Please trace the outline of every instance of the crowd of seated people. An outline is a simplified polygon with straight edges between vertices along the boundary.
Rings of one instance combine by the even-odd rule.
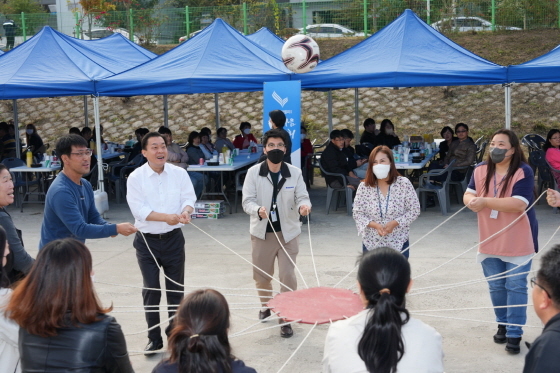
[[[395,132],[395,127],[391,120],[387,119],[383,119],[380,126],[380,130],[377,130],[375,120],[371,118],[367,118],[363,124],[364,130],[360,139],[360,144],[370,150],[364,155],[369,155],[372,149],[380,145],[384,145],[392,149],[393,147],[402,144]]]

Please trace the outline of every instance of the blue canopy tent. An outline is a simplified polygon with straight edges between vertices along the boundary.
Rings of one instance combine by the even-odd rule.
[[[282,48],[285,42],[284,40],[265,27],[252,34],[245,36],[247,38],[260,46],[264,49],[268,51],[272,54],[281,58],[281,54]]]
[[[507,74],[508,82],[513,83],[541,83],[560,82],[560,46],[557,47],[545,54],[522,64],[509,66],[507,70]]]
[[[486,60],[456,44],[425,23],[412,10],[405,10],[403,14],[387,26],[375,34],[351,48],[321,63],[311,72],[296,76],[302,83],[302,89],[312,89],[325,90],[366,87],[402,87],[503,84],[507,81],[506,68]]]
[[[92,95],[96,93],[95,88],[95,81],[123,71],[138,65],[155,57],[155,54],[145,50],[118,34],[103,39],[90,41],[78,40],[58,32],[46,25],[40,32],[24,43],[9,52],[0,56],[0,99],[13,99],[16,125],[16,146],[19,153],[19,135],[17,131],[17,104],[16,99],[25,98]],[[97,133],[99,137],[99,128],[97,99],[94,99]],[[102,169],[100,165],[100,184],[103,183]],[[101,162],[100,153],[97,159]]]
[[[145,95],[181,94],[262,91],[264,82],[289,80],[293,74],[283,64],[281,60],[245,38],[241,33],[219,18],[199,34],[164,54],[131,70],[104,79],[96,83],[97,93],[102,96],[122,96]]]

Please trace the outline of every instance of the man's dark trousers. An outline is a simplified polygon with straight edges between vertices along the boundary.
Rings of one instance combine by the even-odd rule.
[[[182,231],[178,228],[160,238],[153,236],[159,236],[145,234],[148,244],[158,263],[163,269],[166,276],[181,284],[184,284],[185,250],[185,240]],[[160,289],[159,270],[140,232],[137,232],[134,239],[133,246],[135,246],[138,263],[142,274],[144,287]],[[150,328],[160,323],[160,319],[159,312],[152,311],[159,311],[159,307],[154,307],[160,305],[161,291],[143,289],[142,291],[146,320]],[[173,307],[168,307],[169,317],[173,316],[177,307],[183,298],[184,288],[165,279],[167,302],[168,306],[173,304]],[[148,338],[154,341],[161,340],[161,327],[156,327],[148,332]]]

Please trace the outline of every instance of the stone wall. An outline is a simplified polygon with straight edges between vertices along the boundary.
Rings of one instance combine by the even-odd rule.
[[[504,89],[500,86],[461,86],[457,87],[429,87],[393,89],[389,88],[371,88],[359,90],[360,98],[359,105],[360,123],[367,117],[374,117],[378,123],[385,118],[391,119],[395,125],[397,134],[439,133],[442,126],[465,122],[472,128],[472,135],[488,135],[504,125]],[[163,122],[163,101],[161,96],[139,96],[130,98],[104,97],[100,98],[100,114],[105,137],[110,140],[122,142],[129,138],[137,127],[146,127],[155,131]],[[512,87],[512,128],[520,134],[535,132],[545,134],[548,129],[559,127],[557,114],[560,101],[560,84],[523,84]],[[84,127],[84,106],[82,97],[59,97],[55,98],[27,99],[18,100],[19,124],[35,123],[41,136],[48,142],[53,143],[72,126]],[[191,95],[169,95],[169,125],[177,142],[185,142],[189,132],[207,126],[215,130],[214,95],[209,94]],[[228,128],[230,138],[237,133],[239,122],[250,121],[258,138],[262,130],[262,92],[249,93],[225,93],[219,95],[221,125]],[[327,108],[327,92],[307,92],[302,93],[302,117],[311,129],[311,137],[324,139],[328,131]],[[333,91],[333,121],[335,128],[354,128],[354,89]],[[7,120],[13,117],[12,101],[0,101],[0,119]],[[93,101],[89,97],[89,124],[93,126]]]

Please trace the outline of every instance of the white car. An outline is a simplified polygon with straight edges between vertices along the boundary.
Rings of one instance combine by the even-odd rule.
[[[179,38],[179,43],[182,43],[190,38],[191,38],[203,31],[203,29],[199,30],[198,30],[189,34],[189,36],[183,36]]]
[[[479,17],[453,17],[451,18],[443,19],[437,22],[431,24],[431,27],[439,31],[448,30],[459,32],[476,31],[492,31],[492,24],[488,21]],[[496,30],[521,30],[521,28],[508,26],[503,26],[495,25]]]
[[[127,39],[131,38],[128,30],[123,28],[117,28],[113,29],[109,28],[92,28],[91,33],[87,29],[83,29],[83,40],[89,40],[100,39],[109,36],[113,35],[114,33],[118,33],[122,35]],[[133,43],[139,44],[143,41],[141,36],[134,34],[133,39]],[[151,40],[151,44],[157,44],[157,40]]]
[[[341,25],[335,24],[316,24],[312,25],[308,25],[306,28],[306,32],[310,37],[315,38],[322,38],[345,37],[363,37],[365,34],[362,32],[357,32]],[[303,28],[300,28],[298,34],[303,34]]]

